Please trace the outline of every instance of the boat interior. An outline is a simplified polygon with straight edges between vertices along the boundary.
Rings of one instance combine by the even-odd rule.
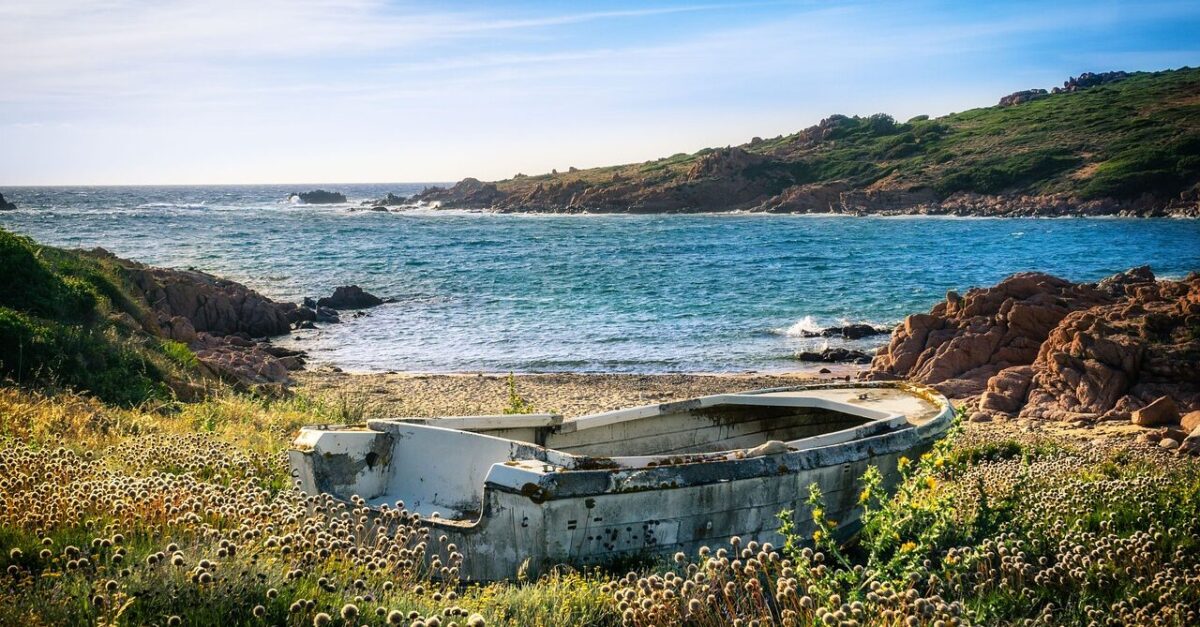
[[[444,519],[470,520],[477,518],[486,483],[522,487],[542,473],[604,469],[615,470],[716,461],[827,446],[910,428],[937,415],[941,409],[930,401],[896,388],[844,388],[789,390],[717,395],[679,402],[626,409],[565,420],[552,414],[383,419],[368,422],[370,430],[391,434],[394,445],[374,494],[361,494],[375,504],[403,500],[408,508],[428,515],[435,511]]]

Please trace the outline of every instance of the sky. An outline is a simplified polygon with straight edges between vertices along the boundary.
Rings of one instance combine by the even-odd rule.
[[[400,2],[389,0],[0,0],[0,185],[174,184],[451,181],[471,176],[487,180],[566,169],[633,162],[795,132],[833,113],[865,115],[883,111],[903,120],[918,114],[938,115],[996,103],[1000,96],[1020,89],[1052,87],[1084,71],[1164,69],[1200,65],[1200,2],[1037,1],[1033,2],[946,2],[895,0],[887,2]]]

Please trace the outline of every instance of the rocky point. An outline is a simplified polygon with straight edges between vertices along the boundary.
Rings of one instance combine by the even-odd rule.
[[[952,397],[967,400],[974,406],[972,421],[1017,418],[1080,422],[1123,421],[1146,427],[1190,428],[1183,447],[1190,450],[1200,443],[1200,335],[1200,274],[1193,273],[1180,280],[1158,280],[1148,268],[1142,266],[1095,283],[1074,283],[1045,274],[1024,273],[1011,276],[992,288],[973,289],[962,295],[952,292],[928,313],[910,315],[895,331],[888,346],[877,355],[864,379],[907,379],[931,385]]]

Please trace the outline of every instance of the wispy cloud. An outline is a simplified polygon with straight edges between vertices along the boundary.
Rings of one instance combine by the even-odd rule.
[[[1200,5],[1188,2],[1094,2],[974,4],[920,0],[889,2],[636,3],[599,9],[574,5],[498,4],[425,6],[379,0],[54,0],[42,2],[13,0],[0,6],[0,176],[28,177],[38,169],[20,154],[66,143],[57,167],[101,177],[118,168],[135,169],[158,181],[186,170],[203,180],[233,171],[260,180],[294,179],[305,168],[348,179],[488,177],[555,167],[632,160],[797,129],[831,112],[939,113],[987,103],[1006,89],[1047,86],[1081,70],[1151,68],[1200,62],[1187,27],[1200,25]],[[325,154],[301,154],[288,146],[292,136],[313,133],[338,138]],[[161,154],[175,160],[168,171]]]

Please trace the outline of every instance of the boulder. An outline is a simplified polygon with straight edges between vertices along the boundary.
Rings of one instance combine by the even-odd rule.
[[[319,299],[316,304],[321,307],[328,307],[334,309],[358,309],[372,307],[383,304],[383,300],[365,291],[357,285],[337,287],[332,296]]]
[[[288,321],[294,326],[301,322],[309,322],[316,321],[317,317],[315,300],[312,306],[299,306],[288,311],[287,316]],[[306,301],[311,301],[311,299],[306,299]]]
[[[15,204],[6,200],[2,194],[0,194],[0,211],[4,211],[15,210],[18,208]]]
[[[1003,107],[1016,105],[1045,97],[1049,95],[1047,89],[1032,89],[1015,92],[1001,98],[998,105]]]
[[[244,344],[239,342],[230,341],[237,336],[217,336],[206,333],[199,333],[197,341],[193,343],[192,348],[199,362],[217,376],[243,389],[275,388],[287,383],[290,379],[288,365],[302,366],[302,361],[296,360],[285,362],[269,353],[263,345],[255,343]]]
[[[1196,410],[1187,413],[1180,418],[1180,425],[1183,430],[1190,433],[1200,428],[1200,410]]]
[[[170,339],[188,344],[194,343],[197,339],[197,332],[189,320],[182,316],[170,316],[169,318],[164,314],[160,314],[160,327],[164,336]]]
[[[979,404],[980,411],[992,414],[1016,415],[1025,403],[1026,395],[1033,377],[1033,370],[1030,365],[1008,367],[988,379],[985,390],[981,396]]]
[[[810,362],[833,363],[842,363],[846,362],[863,364],[870,363],[871,357],[868,353],[858,350],[848,349],[839,347],[837,348],[826,348],[820,351],[803,351],[796,353],[795,358],[800,361]]]
[[[878,327],[866,324],[850,324],[845,326],[838,326],[830,327],[817,331],[801,331],[801,337],[839,337],[845,339],[854,340],[872,336],[886,334],[892,330],[887,327]]]
[[[1144,427],[1150,427],[1171,424],[1178,422],[1180,418],[1178,409],[1174,401],[1169,397],[1163,396],[1142,408],[1132,412],[1132,420],[1133,424]]]
[[[1177,452],[1181,454],[1185,454],[1200,455],[1200,427],[1197,427],[1181,442]]]

